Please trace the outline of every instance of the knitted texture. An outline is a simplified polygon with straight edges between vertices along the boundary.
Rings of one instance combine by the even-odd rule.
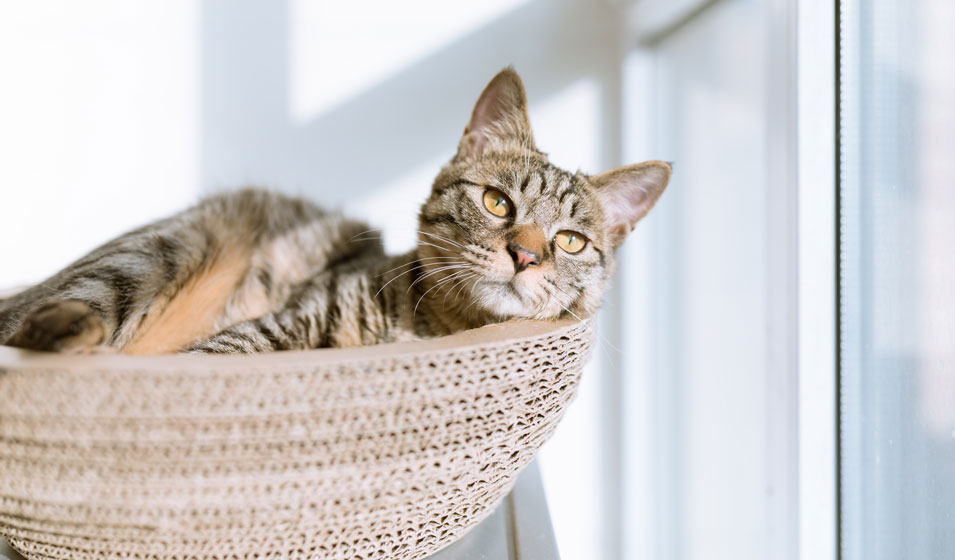
[[[433,340],[359,348],[242,356],[71,356],[36,354],[0,347],[0,533],[28,559],[249,559],[254,558],[419,559],[449,544],[490,513],[556,426],[574,392],[592,343],[592,321],[551,323],[510,322]]]

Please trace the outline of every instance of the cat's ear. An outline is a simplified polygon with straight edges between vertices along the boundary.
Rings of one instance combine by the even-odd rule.
[[[508,68],[498,73],[484,89],[475,106],[469,123],[460,142],[457,157],[465,159],[477,158],[490,147],[504,148],[511,147],[535,150],[528,111],[528,105],[523,84],[517,72]]]
[[[672,169],[670,164],[660,161],[650,161],[619,168],[591,177],[591,182],[596,188],[596,193],[606,219],[612,242],[616,247],[622,244],[626,237],[639,221],[649,212],[665,189],[668,183]]]

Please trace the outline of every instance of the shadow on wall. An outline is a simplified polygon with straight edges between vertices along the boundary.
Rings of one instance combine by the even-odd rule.
[[[277,2],[205,0],[201,14],[201,186],[204,191],[254,184],[302,193],[320,194],[327,205],[340,205],[348,198],[364,195],[429,162],[452,155],[477,96],[488,80],[504,66],[513,65],[524,77],[532,106],[584,77],[600,85],[602,114],[600,126],[602,167],[609,168],[619,163],[621,46],[619,11],[607,2],[587,0],[531,0],[370,87],[301,126],[290,119],[291,48],[291,3],[287,0]]]
[[[346,202],[378,197],[384,187],[414,176],[427,177],[420,170],[452,156],[481,88],[503,67],[513,64],[526,82],[532,114],[537,106],[544,108],[583,81],[594,85],[596,112],[567,117],[575,126],[556,127],[563,138],[538,137],[545,152],[551,140],[595,152],[591,137],[576,139],[582,121],[593,119],[597,146],[593,173],[622,164],[622,74],[625,51],[623,13],[611,0],[515,0],[514,8],[445,44],[309,120],[293,116],[294,42],[303,22],[292,19],[299,10],[295,0],[269,2],[204,0],[201,10],[200,37],[200,184],[203,192],[252,184],[309,196],[327,206],[342,207]],[[567,557],[617,558],[616,544],[620,534],[619,497],[621,482],[613,450],[616,419],[599,400],[613,397],[596,386],[597,376],[585,377],[575,409],[569,412],[561,432],[547,450],[555,455],[554,472],[545,466],[545,483],[563,489],[550,503],[560,546]],[[402,191],[401,197],[423,200],[431,185],[423,180],[419,191]],[[403,215],[408,212],[378,199],[374,202]],[[593,450],[588,460],[580,461],[581,449]],[[336,75],[322,76],[330,86],[336,85]],[[560,165],[571,166],[583,163],[559,161]],[[339,53],[346,60],[355,53]],[[372,44],[381,40],[369,35]]]

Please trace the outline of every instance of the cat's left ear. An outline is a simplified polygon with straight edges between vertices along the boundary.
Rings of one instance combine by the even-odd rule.
[[[596,187],[596,194],[603,210],[614,247],[620,246],[635,226],[652,208],[667,186],[672,170],[671,164],[660,161],[649,161],[642,163],[619,168],[605,172],[590,178],[591,183]]]
[[[475,105],[471,118],[459,144],[457,158],[474,159],[481,156],[488,148],[506,149],[511,148],[535,150],[528,111],[528,104],[523,84],[517,72],[510,68],[506,68],[497,74],[485,88]]]

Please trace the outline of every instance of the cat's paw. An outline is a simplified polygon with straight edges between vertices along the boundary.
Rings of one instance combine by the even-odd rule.
[[[51,302],[41,306],[29,314],[22,323],[18,331],[7,341],[7,345],[34,350],[73,353],[95,353],[108,336],[108,328],[101,315],[82,302],[73,300]]]

